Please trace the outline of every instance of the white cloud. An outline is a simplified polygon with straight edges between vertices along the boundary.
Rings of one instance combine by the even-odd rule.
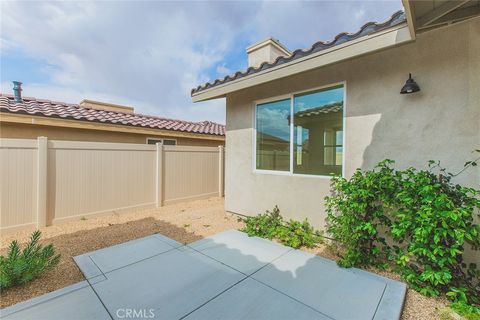
[[[216,72],[220,78],[221,77],[234,73],[236,71],[234,71],[226,67],[225,63],[222,63],[216,67]]]
[[[345,30],[355,31],[364,21],[356,21],[371,16],[385,18],[399,7],[399,0],[393,4],[332,2],[156,2],[152,1],[96,2],[2,2],[0,40],[3,55],[12,54],[20,48],[24,54],[46,61],[49,78],[41,83],[24,83],[24,95],[76,103],[83,98],[102,99],[114,103],[133,105],[140,112],[190,120],[209,120],[224,122],[225,112],[224,99],[196,104],[191,103],[190,89],[209,80],[211,70],[215,70],[219,77],[232,72],[226,61],[235,42],[247,37],[252,42],[271,35],[292,46],[307,46],[316,41]],[[11,86],[3,82],[10,79],[2,79],[2,91],[11,91]],[[360,10],[367,13],[355,15]]]

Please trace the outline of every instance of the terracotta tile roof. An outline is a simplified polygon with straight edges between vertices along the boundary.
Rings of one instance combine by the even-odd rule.
[[[343,110],[343,102],[338,102],[334,103],[317,107],[301,111],[299,111],[295,113],[295,117],[306,117],[315,116],[323,114],[333,113],[340,112]]]
[[[0,112],[33,115],[37,116],[59,118],[73,120],[94,122],[157,129],[177,131],[192,133],[215,135],[221,136],[225,135],[225,126],[211,121],[195,122],[191,122],[144,115],[136,113],[127,113],[89,108],[80,106],[76,104],[72,104],[28,97],[24,97],[22,103],[15,103],[13,95],[4,94],[0,93]]]
[[[245,71],[239,71],[232,75],[228,75],[221,79],[217,79],[212,82],[208,82],[191,90],[191,95],[210,88],[242,78],[280,65],[288,63],[292,61],[324,50],[361,37],[375,33],[402,23],[406,21],[405,15],[403,11],[398,11],[391,16],[390,19],[382,23],[370,22],[363,25],[360,30],[353,34],[343,32],[334,37],[333,41],[325,42],[320,41],[313,44],[310,48],[305,50],[301,49],[297,49],[289,56],[280,56],[273,63],[264,62],[256,68],[250,67]]]

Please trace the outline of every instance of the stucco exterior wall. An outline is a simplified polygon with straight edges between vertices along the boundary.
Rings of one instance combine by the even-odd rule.
[[[245,215],[257,214],[278,205],[283,215],[288,218],[301,219],[307,218],[318,227],[324,226],[325,211],[323,198],[329,194],[330,179],[323,177],[304,177],[254,173],[253,127],[254,123],[254,101],[342,82],[346,84],[345,123],[345,173],[348,178],[356,168],[370,169],[378,162],[386,158],[395,159],[398,167],[414,166],[423,169],[429,159],[438,160],[453,173],[463,168],[463,164],[474,156],[471,151],[480,147],[480,17],[471,20],[418,35],[417,40],[409,44],[271,82],[227,95],[227,126],[225,206],[227,211]],[[472,168],[456,178],[456,182],[478,187],[480,182],[480,169]],[[410,71],[421,88],[421,92],[400,96],[399,92],[408,77]]]
[[[173,139],[177,140],[177,145],[196,146],[206,146],[215,147],[220,145],[224,145],[224,141],[196,139],[179,137],[170,137],[163,135],[127,133],[119,132],[114,132],[99,130],[94,130],[71,128],[49,126],[11,123],[2,122],[0,125],[0,138],[30,139],[35,139],[39,136],[45,136],[52,140],[82,141],[101,142],[126,143],[131,143],[146,144],[146,138],[158,138]]]

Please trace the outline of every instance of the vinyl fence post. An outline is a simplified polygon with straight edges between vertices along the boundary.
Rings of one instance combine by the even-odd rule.
[[[218,163],[219,171],[219,194],[218,192],[219,197],[223,197],[224,195],[224,146],[220,146],[222,145],[218,146],[219,156],[219,165]]]
[[[47,188],[48,148],[48,137],[37,137],[38,148],[37,151],[37,228],[45,227],[47,223]]]
[[[161,143],[157,143],[156,146],[157,147],[156,154],[156,187],[156,206],[157,208],[163,206],[163,152],[163,144]]]

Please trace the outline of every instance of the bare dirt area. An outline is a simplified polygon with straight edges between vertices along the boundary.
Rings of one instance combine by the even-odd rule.
[[[77,255],[153,234],[160,233],[182,243],[189,243],[208,236],[230,229],[240,229],[244,224],[238,221],[238,217],[224,212],[223,198],[211,198],[205,200],[201,200],[166,206],[162,208],[83,219],[59,225],[42,228],[42,243],[53,243],[58,253],[62,255],[60,264],[53,270],[25,285],[5,290],[0,293],[0,304],[1,308],[56,290],[71,284],[84,280],[83,275],[77,267],[72,258]],[[445,299],[426,297],[409,288],[401,320],[427,320],[440,319],[438,311],[445,308],[448,303]],[[21,243],[25,243],[30,235],[29,230],[0,236],[0,254],[4,255],[9,244],[12,240],[16,239]],[[338,254],[327,244],[322,244],[315,248],[303,250],[333,260],[338,260]],[[399,275],[389,271],[370,269],[370,271],[395,280],[400,280]]]
[[[211,198],[205,200],[201,200],[166,206],[161,208],[128,213],[116,214],[94,218],[81,219],[63,224],[41,228],[42,234],[42,243],[52,243],[61,255],[61,261],[55,269],[24,285],[4,290],[0,293],[0,309],[14,304],[61,288],[75,283],[85,279],[73,260],[74,256],[156,233],[160,233],[182,243],[189,243],[225,230],[242,228],[242,223],[237,221],[238,217],[226,214],[223,207],[223,198]],[[29,240],[31,232],[27,231],[22,231],[0,236],[0,254],[4,256],[10,242],[16,239],[22,244]]]

